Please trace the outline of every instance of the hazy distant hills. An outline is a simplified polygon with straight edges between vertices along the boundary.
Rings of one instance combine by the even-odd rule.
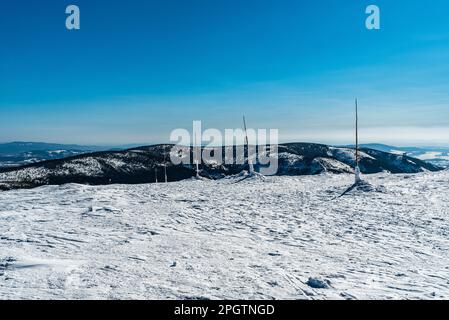
[[[449,167],[449,147],[399,147],[382,144],[364,144],[360,146],[363,147],[396,154],[406,154],[411,157],[417,158],[445,168]]]
[[[124,184],[151,183],[156,181],[156,173],[158,181],[164,181],[164,165],[167,169],[167,176],[169,181],[178,181],[195,176],[195,169],[193,165],[173,165],[168,158],[172,145],[156,145],[129,149],[121,151],[104,151],[78,155],[70,157],[29,164],[18,168],[6,168],[0,169],[0,189],[26,188],[52,184],[78,183],[95,185],[120,183]],[[338,173],[353,173],[354,161],[354,151],[348,148],[306,143],[279,144],[277,153],[271,152],[270,157],[277,158],[279,165],[278,175],[313,175],[325,172]],[[361,152],[361,159],[360,166],[363,173],[389,172],[394,173],[416,173],[426,171],[436,171],[441,170],[437,166],[402,154],[393,154],[373,149],[363,148]],[[200,167],[202,176],[213,179],[219,179],[231,175],[237,174],[247,169],[247,165],[221,165],[212,163],[201,163]],[[225,148],[214,148],[214,152],[225,152]]]
[[[9,143],[0,144],[0,167],[15,167],[28,164],[35,163],[47,160],[58,159],[64,158],[90,152],[109,150],[112,148],[110,147],[88,146],[59,144],[36,142],[13,142]]]
[[[63,144],[59,144],[39,142],[12,142],[0,144],[0,154],[15,154],[33,151],[63,150],[70,150],[91,151],[95,150],[97,151],[102,150],[106,147],[89,146],[77,145]]]

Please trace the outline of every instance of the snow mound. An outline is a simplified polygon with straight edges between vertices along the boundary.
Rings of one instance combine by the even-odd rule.
[[[193,181],[208,181],[211,179],[206,178],[208,177],[198,176],[194,176],[192,177],[188,180]]]
[[[323,280],[318,278],[314,278],[310,277],[306,283],[309,287],[316,289],[328,289],[330,286],[331,282],[327,279]]]
[[[226,178],[229,180],[233,180],[236,182],[241,182],[246,181],[251,182],[251,181],[255,182],[260,181],[265,181],[267,180],[265,176],[257,172],[253,172],[251,175],[248,171],[245,170],[238,174]]]
[[[361,192],[366,193],[370,193],[375,192],[379,193],[383,193],[387,192],[384,186],[376,186],[365,180],[360,181],[353,184],[344,191],[341,195],[342,196],[354,194],[357,194]]]

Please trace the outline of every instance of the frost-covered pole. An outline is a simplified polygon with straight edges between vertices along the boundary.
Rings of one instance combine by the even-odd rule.
[[[355,183],[359,183],[361,180],[360,174],[361,174],[359,166],[359,151],[358,132],[358,100],[356,97],[355,104],[355,124],[356,122],[355,129],[355,138],[356,142],[355,155],[355,163],[356,161],[355,168]]]
[[[164,169],[165,183],[169,182],[168,181],[167,172],[167,165],[166,154],[166,150],[164,150]]]
[[[168,181],[167,174],[167,166],[165,162],[164,167],[164,171],[165,179],[165,183],[169,182]]]
[[[196,168],[196,177],[199,178],[200,177],[199,170],[199,164],[198,160],[195,160]]]
[[[247,131],[246,120],[244,114],[243,116],[243,120],[245,136],[245,141],[247,149],[248,156],[249,174],[253,175],[254,173],[254,169],[250,153],[249,143]]]
[[[196,136],[194,133],[194,154],[196,170],[196,178],[200,178],[199,164],[198,157],[198,148],[197,143]],[[199,151],[201,151],[200,149]]]
[[[157,167],[155,167],[155,183],[158,183],[157,171]]]

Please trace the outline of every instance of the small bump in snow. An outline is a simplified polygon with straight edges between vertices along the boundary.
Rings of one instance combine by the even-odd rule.
[[[330,286],[330,281],[326,279],[324,280],[319,279],[310,277],[307,282],[306,284],[311,287],[317,289],[328,289]]]

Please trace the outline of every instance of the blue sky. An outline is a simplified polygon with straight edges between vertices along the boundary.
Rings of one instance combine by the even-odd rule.
[[[400,145],[426,145],[449,144],[449,2],[445,0],[424,1],[386,0],[324,0],[318,1],[280,0],[208,0],[108,1],[104,0],[42,1],[17,0],[0,3],[0,142],[18,140],[92,144],[156,143],[166,141],[174,128],[191,128],[193,120],[203,120],[203,127],[223,129],[241,126],[241,115],[245,112],[250,128],[279,128],[281,141],[307,141],[340,144],[352,142],[353,100],[357,96],[360,102],[361,141],[366,142],[381,142]],[[374,3],[381,8],[381,31],[370,31],[365,28],[365,7]],[[65,28],[65,7],[70,4],[79,5],[81,12],[81,30],[69,31]]]

